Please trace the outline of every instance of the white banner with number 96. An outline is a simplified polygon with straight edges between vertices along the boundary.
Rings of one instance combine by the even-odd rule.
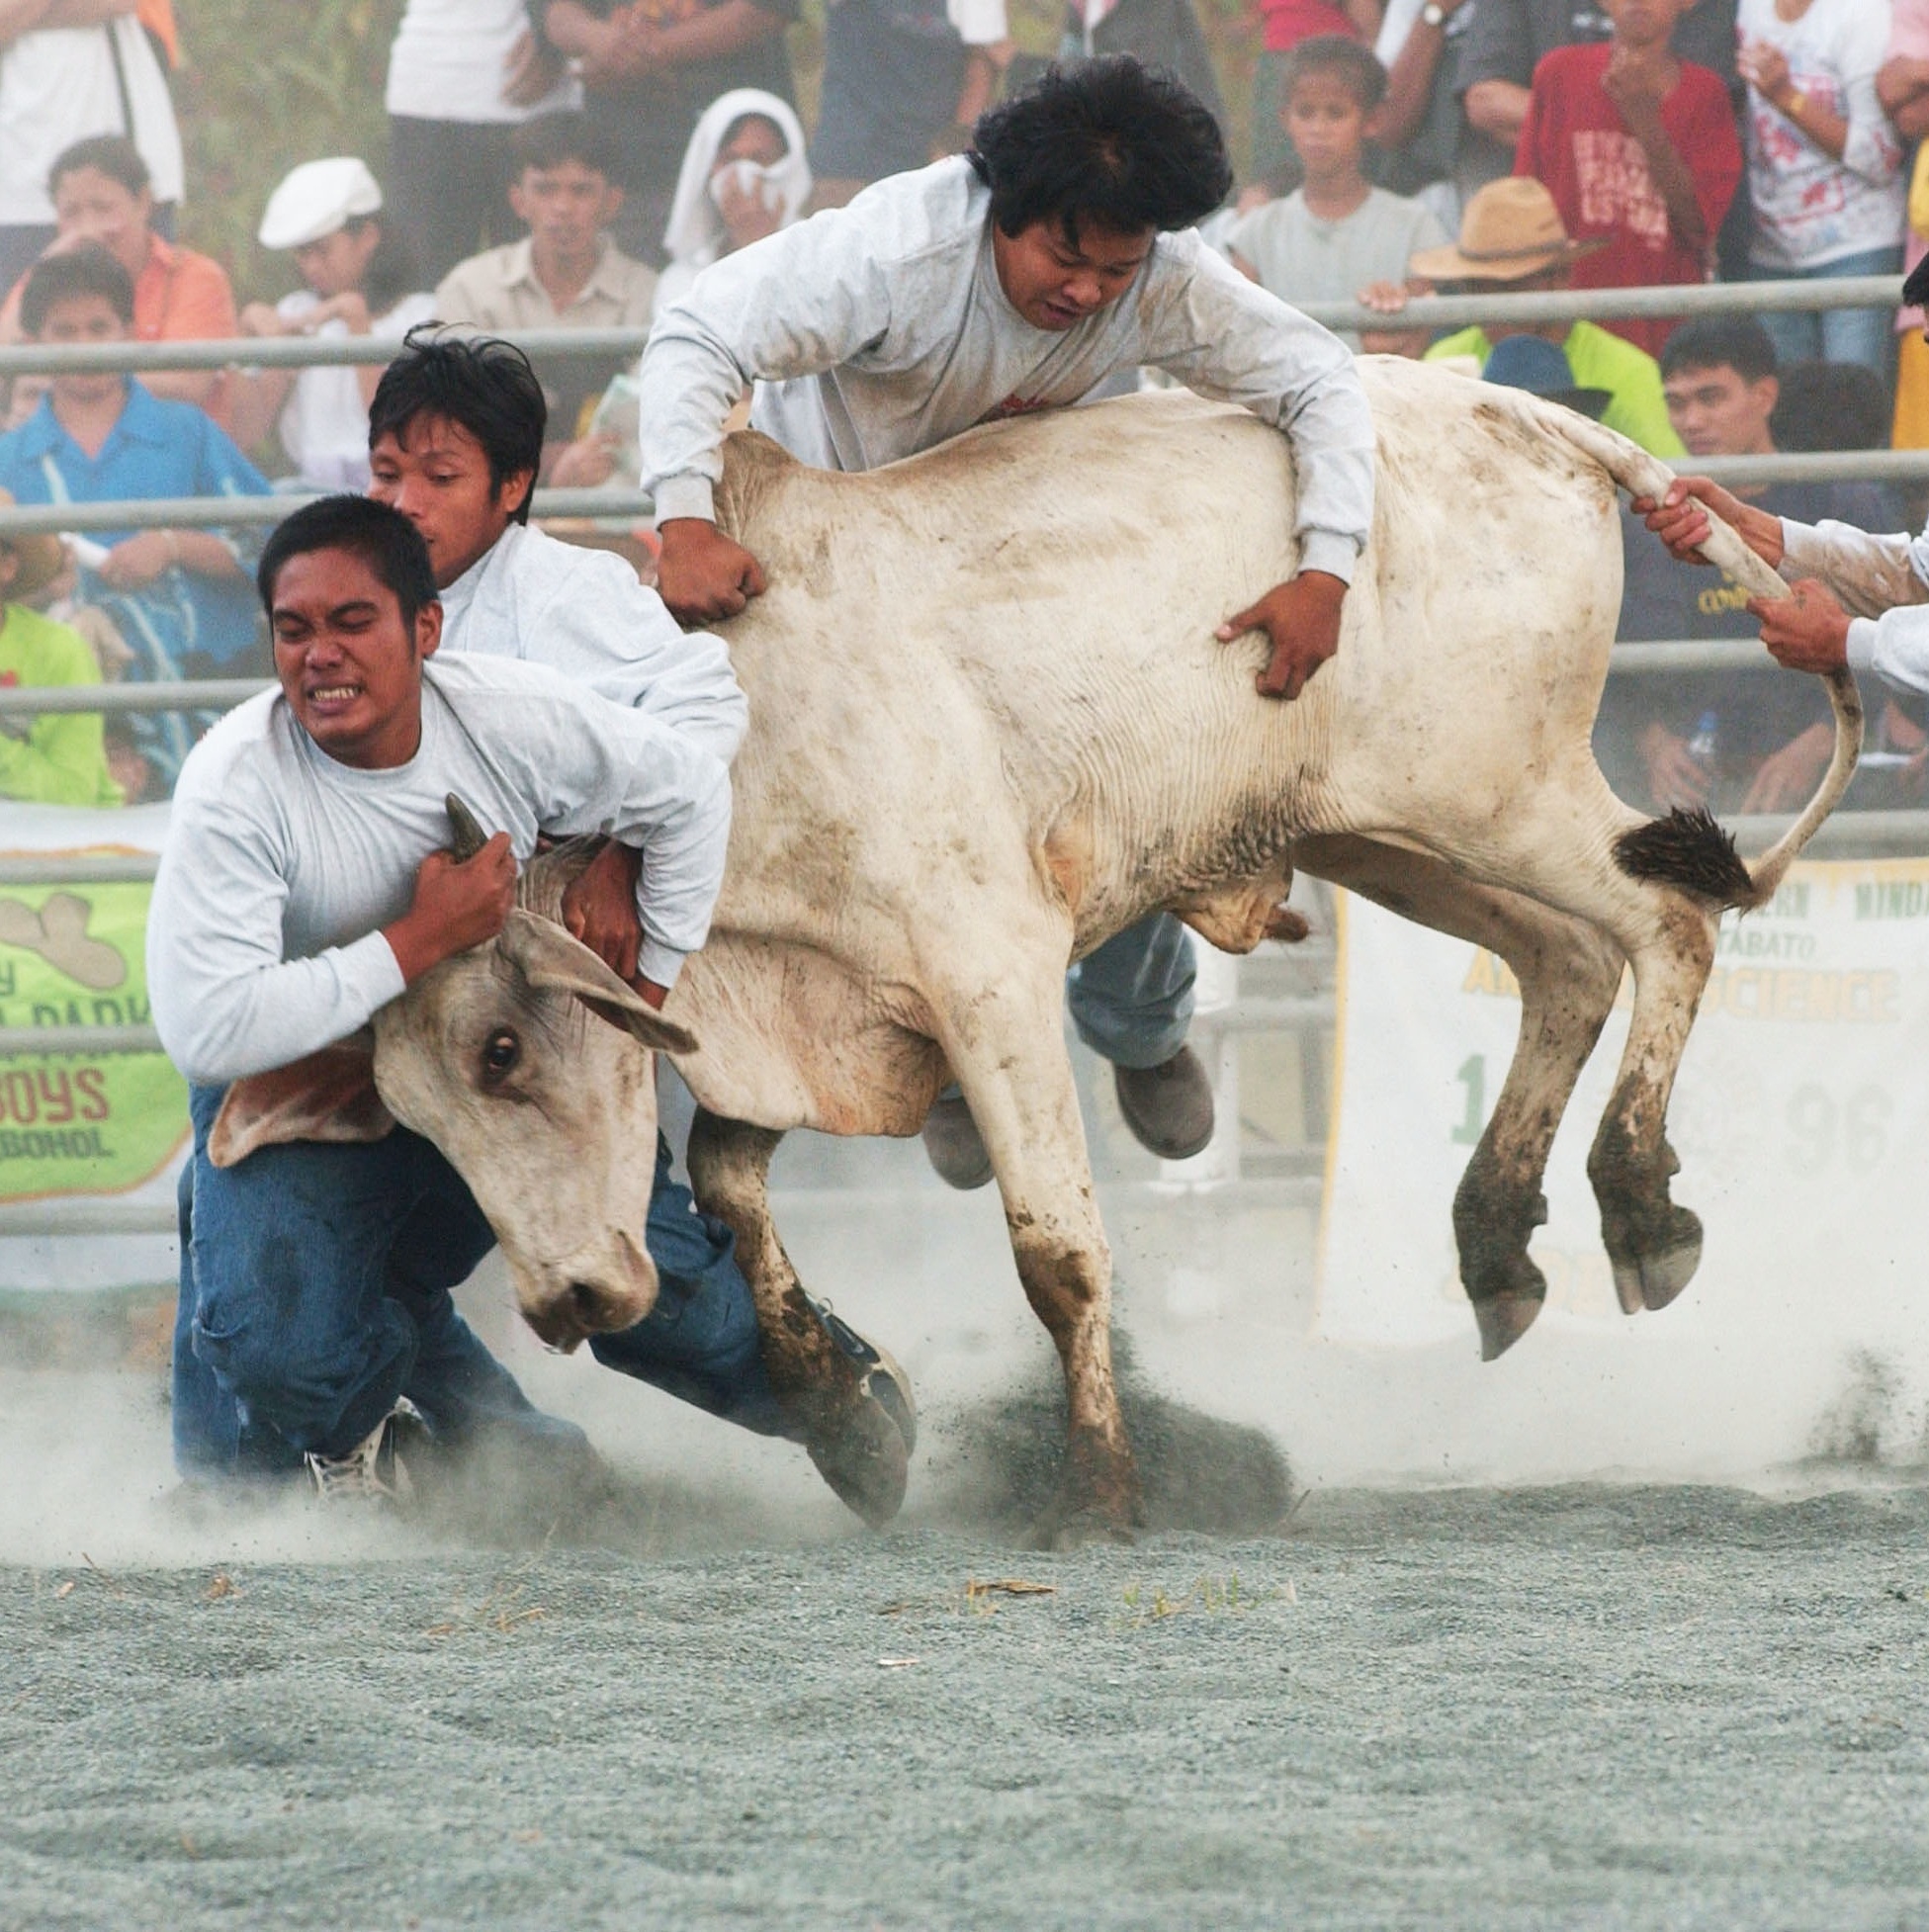
[[[1929,1299],[1919,1289],[1929,1259],[1929,860],[1802,863],[1762,913],[1724,920],[1716,962],[1675,1092],[1668,1132],[1683,1165],[1673,1194],[1704,1217],[1703,1271],[1666,1318],[1672,1328],[1739,1321],[1797,1332],[1812,1326],[1839,1340],[1846,1328],[1919,1340],[1929,1331]],[[1497,1098],[1515,1047],[1521,1005],[1512,975],[1499,959],[1341,893],[1339,1045],[1323,1222],[1318,1332],[1329,1341],[1419,1346],[1472,1334],[1449,1226],[1452,1192]],[[1530,1247],[1549,1285],[1542,1323],[1583,1326],[1622,1323],[1584,1164],[1626,1038],[1626,984],[1556,1136],[1545,1186],[1550,1216]]]

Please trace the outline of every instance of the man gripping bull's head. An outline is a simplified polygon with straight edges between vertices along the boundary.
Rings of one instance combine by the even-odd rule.
[[[713,502],[725,423],[747,378],[758,385],[750,422],[807,464],[854,472],[908,457],[1000,416],[1077,403],[1111,379],[1151,364],[1204,395],[1242,402],[1285,434],[1297,465],[1299,572],[1226,618],[1222,639],[1264,630],[1271,645],[1259,691],[1290,700],[1338,648],[1343,600],[1371,522],[1373,427],[1350,354],[1336,338],[1236,272],[1190,230],[1228,195],[1232,175],[1213,116],[1178,82],[1117,55],[1059,70],[979,120],[968,154],[877,183],[853,202],[725,257],[658,320],[641,364],[642,469],[656,496],[663,545],[659,581],[669,609],[687,622],[732,616],[765,587],[758,561],[716,527]]]

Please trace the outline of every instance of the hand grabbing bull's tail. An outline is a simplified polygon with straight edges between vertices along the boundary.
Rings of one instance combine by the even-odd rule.
[[[1778,840],[1752,863],[1741,860],[1732,838],[1707,810],[1676,810],[1622,834],[1614,845],[1617,862],[1631,877],[1675,886],[1723,907],[1753,910],[1771,899],[1797,857],[1847,790],[1859,759],[1864,720],[1862,701],[1851,671],[1842,667],[1822,674],[1834,716],[1835,736],[1829,765],[1808,804]],[[1571,410],[1538,401],[1523,393],[1502,391],[1544,427],[1555,429],[1574,447],[1600,464],[1622,490],[1661,501],[1675,479],[1668,467],[1622,435]],[[1790,598],[1791,587],[1754,553],[1731,526],[1704,504],[1710,528],[1701,548],[1707,559],[1762,601]]]

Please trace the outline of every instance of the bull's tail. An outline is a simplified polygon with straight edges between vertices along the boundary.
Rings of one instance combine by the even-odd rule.
[[[1862,702],[1852,674],[1845,667],[1824,676],[1835,725],[1835,738],[1829,764],[1814,795],[1782,836],[1753,862],[1742,861],[1731,838],[1706,811],[1676,812],[1625,833],[1616,843],[1617,862],[1631,876],[1672,884],[1719,904],[1749,910],[1768,902],[1802,849],[1845,793],[1859,760],[1864,721]],[[1618,433],[1571,410],[1516,394],[1541,427],[1555,429],[1574,447],[1598,463],[1628,493],[1660,498],[1675,479],[1668,466]],[[1733,528],[1710,511],[1711,531],[1703,553],[1755,596],[1773,601],[1790,595],[1789,586],[1750,550]]]

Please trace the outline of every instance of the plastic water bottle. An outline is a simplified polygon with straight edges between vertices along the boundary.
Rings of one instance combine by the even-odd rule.
[[[1715,712],[1710,708],[1702,712],[1686,747],[1688,755],[1707,773],[1712,775],[1716,761],[1718,720]]]

